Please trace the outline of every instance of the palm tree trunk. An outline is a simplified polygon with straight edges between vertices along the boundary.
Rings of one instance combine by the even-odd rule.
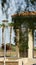
[[[12,27],[10,27],[10,45],[11,43],[11,39],[12,31]]]
[[[10,47],[11,49],[11,39],[12,31],[12,27],[10,27]],[[13,50],[10,49],[10,54],[11,56],[11,51]]]
[[[5,58],[6,52],[5,53],[6,50],[4,40],[4,26],[2,29],[2,43],[4,46],[4,65],[5,65],[5,60],[6,56]]]
[[[2,27],[2,46],[4,42],[4,35],[3,37],[4,33],[4,29]],[[4,52],[4,51],[3,50],[3,52]],[[4,54],[3,55],[4,57]]]
[[[4,44],[4,28],[2,28],[2,44]]]

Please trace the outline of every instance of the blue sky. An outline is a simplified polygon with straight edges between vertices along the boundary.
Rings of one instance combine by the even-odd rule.
[[[9,5],[10,7],[8,8],[8,15],[10,16],[8,17],[9,22],[11,21],[11,15],[14,14],[20,5],[21,5],[21,10],[24,11],[25,7],[26,7],[26,3],[25,0],[10,0]],[[3,19],[6,19],[6,16],[5,13],[3,14],[1,9],[2,7],[1,7],[1,2],[2,0],[0,0],[0,23],[2,23],[2,21]],[[35,6],[34,6],[30,3],[30,0],[29,0],[29,6],[28,9],[29,9],[29,11],[35,11],[36,10],[36,3],[35,3]],[[5,9],[4,10],[6,10],[7,7],[7,5],[5,5]],[[7,3],[9,0],[7,0]],[[21,5],[21,3],[23,4]],[[16,4],[19,3],[19,4]],[[35,9],[34,8],[35,8]],[[4,16],[3,16],[4,15]]]
[[[5,40],[5,43],[9,43],[10,41],[10,33],[9,29],[6,28],[4,36]],[[13,7],[13,11],[11,10],[10,9],[12,9],[11,4],[9,9],[8,16],[9,14],[8,21],[11,22],[11,14],[14,14],[15,11],[14,6],[15,5],[14,0],[13,1],[13,5],[14,3]],[[6,19],[6,17],[5,12],[3,15],[1,8],[2,8],[1,5],[1,0],[0,1],[0,24],[2,24],[2,20]],[[2,28],[0,28],[0,45],[2,42]],[[11,41],[14,45],[14,38],[13,40],[14,35],[14,31],[12,27],[12,40]]]
[[[24,3],[21,5],[21,11],[24,11],[25,8],[26,7],[26,3],[25,0],[10,0],[9,5],[10,6],[7,12],[8,12],[8,22],[11,22],[11,15],[14,14],[17,10],[18,9],[18,6],[20,6],[21,3]],[[2,24],[2,20],[6,19],[6,16],[5,13],[3,14],[1,9],[2,7],[1,7],[1,0],[0,0],[0,24]],[[30,0],[29,0],[29,9],[30,11],[35,11],[36,10],[36,3],[35,3],[35,6],[33,6],[30,2]],[[6,38],[5,38],[6,41],[5,41],[5,43],[9,42],[10,36],[9,36],[9,29],[6,29],[6,33],[5,34],[7,34],[5,35]],[[0,27],[0,45],[2,43],[2,31]],[[14,32],[12,28],[12,40],[11,41],[12,43],[14,43],[14,40],[13,37],[14,37]],[[4,10],[7,8],[7,5],[5,5],[5,9]],[[7,0],[7,2],[9,1]],[[19,5],[17,3],[19,3]],[[35,8],[35,10],[34,9]],[[13,41],[12,40],[13,40]]]

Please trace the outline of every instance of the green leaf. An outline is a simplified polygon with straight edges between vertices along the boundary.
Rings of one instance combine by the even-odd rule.
[[[10,22],[12,23],[8,23],[9,26],[14,26],[14,23]]]

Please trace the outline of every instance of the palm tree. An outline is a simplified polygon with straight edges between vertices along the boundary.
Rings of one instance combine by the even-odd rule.
[[[10,45],[11,43],[11,39],[12,31],[13,23],[11,22],[12,23],[8,23],[10,28]]]
[[[2,27],[2,45],[4,45],[4,29],[5,25],[4,24],[0,24],[0,27]],[[3,51],[4,51],[4,50],[3,49]]]
[[[0,28],[2,28],[2,45],[4,45],[4,29],[5,25],[4,24],[0,24]]]
[[[0,24],[0,29],[2,26],[2,24]]]
[[[12,23],[8,23],[8,24],[10,28],[10,48],[11,46],[11,39],[12,31],[13,23],[11,22]],[[11,54],[11,53],[10,52],[10,54]]]
[[[2,44],[4,44],[4,31],[5,25],[4,24],[0,25],[2,26]]]
[[[5,25],[4,24],[0,24],[0,29],[2,26],[2,44],[4,44],[4,29]]]

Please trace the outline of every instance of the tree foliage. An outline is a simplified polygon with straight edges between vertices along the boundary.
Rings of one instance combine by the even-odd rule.
[[[36,0],[30,0],[33,5],[34,3],[35,1],[36,3]]]
[[[14,26],[14,23],[10,22],[12,23],[8,23],[8,24],[10,27]]]
[[[5,3],[6,5],[6,0],[2,0],[2,3],[1,4],[3,8]]]
[[[29,11],[29,5],[30,7],[29,2],[33,5],[35,6],[35,4],[36,0],[22,0],[24,1],[22,2],[20,4],[20,1],[17,0],[17,2],[16,4],[16,0],[14,0],[16,9],[16,14],[18,12],[25,11]],[[12,3],[11,0],[1,0],[2,11],[5,12],[7,19],[8,17],[8,10],[10,7],[10,3]],[[26,3],[26,7],[22,4],[25,4],[23,2],[24,2]],[[11,5],[13,8],[14,3],[13,5]],[[23,10],[22,7],[22,6],[24,6]],[[34,6],[33,8],[35,9]],[[5,5],[6,5],[6,6],[5,7]]]
[[[28,49],[28,27],[30,30],[29,29],[29,33],[32,28],[32,33],[34,29],[34,23],[36,22],[34,22],[36,18],[33,16],[32,17],[30,16],[31,17],[27,16],[28,17],[24,16],[26,17],[22,16],[16,15],[18,16],[15,16],[13,20],[14,20],[15,28],[15,32],[17,28],[18,29],[20,30],[19,33],[19,38],[20,36],[19,43],[19,47],[20,53],[21,51],[24,55],[25,51],[29,50]],[[14,42],[18,43],[18,41],[16,41]],[[16,33],[15,36],[17,36]],[[33,33],[31,34],[33,35]],[[14,39],[16,40],[16,38]],[[35,23],[35,25],[36,25],[36,24]],[[27,53],[26,52],[26,54],[27,54]]]

